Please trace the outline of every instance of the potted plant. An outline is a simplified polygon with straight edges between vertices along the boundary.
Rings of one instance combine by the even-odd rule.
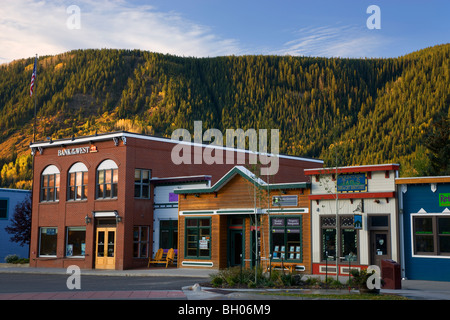
[[[368,282],[372,281],[375,270],[373,270],[369,273],[366,268],[362,270],[352,269],[351,271],[352,278],[353,276],[352,282],[355,286],[359,288],[360,293],[362,294],[366,293],[379,294],[380,290],[379,288],[375,288],[375,287],[371,289],[367,287]],[[382,279],[380,279],[380,286],[382,282]]]

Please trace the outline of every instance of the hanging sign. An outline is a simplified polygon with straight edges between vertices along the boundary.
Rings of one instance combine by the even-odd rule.
[[[362,229],[362,215],[358,214],[355,214],[354,217],[354,228],[357,229]]]

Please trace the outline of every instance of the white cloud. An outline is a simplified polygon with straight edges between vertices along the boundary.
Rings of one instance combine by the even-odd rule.
[[[74,1],[62,0],[54,1],[17,0],[4,3],[0,6],[0,63],[38,55],[53,55],[74,49],[99,48],[139,49],[188,56],[212,56],[232,54],[238,54],[242,51],[237,40],[233,39],[225,39],[218,36],[209,27],[190,21],[177,12],[161,12],[151,6],[145,5],[133,6],[125,1],[117,0],[104,0],[100,1],[88,0]],[[67,27],[67,20],[71,17],[71,13],[66,12],[67,8],[74,4],[80,7],[80,29],[71,29]]]
[[[381,36],[379,30],[370,30],[363,27],[347,26],[328,26],[303,28],[295,32],[296,39],[286,42],[281,49],[276,52],[279,54],[283,54],[309,56],[332,57],[347,57],[351,58],[372,57],[380,57],[380,53],[385,46],[389,43],[389,40]]]

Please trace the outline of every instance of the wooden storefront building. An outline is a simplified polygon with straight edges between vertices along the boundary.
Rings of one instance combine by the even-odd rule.
[[[310,186],[308,182],[270,184],[259,178],[243,166],[236,166],[210,187],[174,190],[179,196],[179,219],[178,267],[201,267],[219,269],[235,266],[252,267],[257,263],[265,269],[269,266],[287,267],[307,273],[311,272],[310,214],[308,197]]]

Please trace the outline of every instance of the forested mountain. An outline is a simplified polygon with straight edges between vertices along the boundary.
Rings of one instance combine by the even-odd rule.
[[[449,162],[450,44],[424,49],[399,58],[385,59],[354,59],[277,56],[230,56],[211,58],[180,57],[135,50],[77,50],[54,56],[39,57],[36,82],[37,112],[37,140],[53,139],[122,130],[169,137],[175,128],[187,128],[192,134],[195,119],[203,121],[203,129],[216,128],[224,132],[228,128],[280,129],[280,153],[325,159],[326,166],[334,166],[337,152],[338,165],[372,164],[394,162],[401,164],[401,175],[450,174]],[[30,187],[31,163],[29,147],[33,134],[34,97],[29,97],[29,87],[34,58],[28,58],[0,66],[0,150],[1,186],[25,188]]]

